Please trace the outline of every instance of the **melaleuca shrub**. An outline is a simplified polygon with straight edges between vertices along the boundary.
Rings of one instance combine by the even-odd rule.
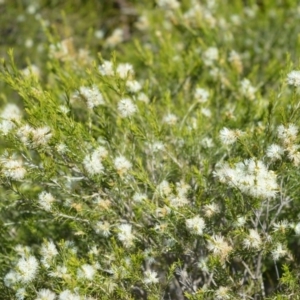
[[[96,57],[94,47],[90,52],[77,47],[72,38],[58,40],[42,21],[43,29],[49,40],[44,43],[44,63],[38,66],[33,63],[21,69],[10,51],[10,59],[3,61],[0,77],[8,97],[1,93],[3,104],[0,114],[1,152],[0,158],[2,249],[0,257],[2,282],[0,293],[3,299],[187,299],[291,299],[299,293],[299,258],[297,251],[300,232],[298,178],[300,161],[299,138],[299,72],[294,61],[294,50],[284,43],[284,36],[266,44],[265,27],[275,36],[274,15],[285,26],[282,32],[288,32],[294,23],[285,24],[286,16],[294,20],[298,18],[294,4],[286,4],[285,10],[272,4],[244,6],[237,2],[157,0],[149,5],[131,4],[136,17],[129,32],[118,27],[106,34],[94,30],[95,37],[102,39],[101,52]],[[285,57],[287,51],[291,53],[291,58]]]

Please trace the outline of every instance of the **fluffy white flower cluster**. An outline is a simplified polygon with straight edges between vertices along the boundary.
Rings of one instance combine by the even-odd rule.
[[[96,270],[94,266],[87,264],[83,264],[77,271],[77,277],[80,278],[91,281],[94,277],[96,273]]]
[[[15,180],[21,180],[25,177],[26,171],[26,169],[24,168],[22,160],[15,157],[10,157],[3,156],[0,160],[1,172],[8,178]]]
[[[118,174],[121,176],[128,172],[129,169],[131,169],[132,165],[130,161],[128,160],[123,156],[119,156],[114,159],[114,163],[115,169],[116,169]]]
[[[300,164],[300,152],[298,151],[300,147],[300,145],[296,144],[295,144],[297,137],[298,132],[298,128],[296,125],[292,124],[288,124],[287,126],[282,125],[278,126],[277,131],[278,138],[279,138],[282,144],[282,147],[278,146],[277,147],[277,159],[281,158],[281,155],[285,152],[287,153],[287,157],[292,161],[294,165],[299,166]],[[271,145],[267,150],[267,154],[269,157],[273,154],[273,160],[276,157],[274,151],[276,149],[274,145]],[[270,154],[270,150],[273,150],[273,153],[271,152]]]
[[[138,81],[134,80],[129,80],[126,82],[126,86],[129,92],[134,93],[135,93],[139,92],[142,88],[142,86]]]
[[[0,124],[0,130],[3,134],[7,134],[10,131],[16,126],[15,123],[18,123],[21,119],[22,115],[21,111],[17,105],[13,104],[7,104],[4,109],[0,115],[0,120],[2,120]]]
[[[243,65],[242,60],[240,54],[233,50],[232,50],[229,55],[228,61],[229,61],[235,70],[239,73],[241,73],[243,70]]]
[[[124,246],[128,248],[132,246],[133,245],[133,241],[135,237],[132,233],[132,225],[128,224],[121,224],[119,227],[118,239],[122,242]]]
[[[178,117],[175,115],[171,113],[168,113],[168,114],[164,116],[163,121],[165,123],[172,126],[176,124],[178,120]]]
[[[272,160],[279,160],[281,159],[284,152],[283,148],[280,146],[276,144],[272,144],[267,148],[266,155],[266,156],[270,158]]]
[[[14,285],[19,282],[21,283],[25,283],[26,284],[32,281],[36,276],[38,271],[39,265],[38,261],[34,256],[30,255],[28,256],[22,256],[17,262],[15,270],[11,270],[10,272],[5,275],[4,282],[6,286],[10,287]]]
[[[218,48],[214,47],[209,47],[203,54],[203,61],[206,66],[212,66],[219,58],[219,53]]]
[[[249,235],[243,240],[243,244],[245,248],[250,249],[248,248],[260,249],[261,247],[262,241],[260,236],[256,229],[250,229],[249,231]]]
[[[128,63],[122,63],[118,65],[116,71],[117,74],[120,78],[125,79],[133,75],[134,74],[134,70],[132,65]]]
[[[186,221],[186,225],[187,229],[191,231],[191,233],[193,233],[197,235],[201,235],[203,234],[203,230],[205,227],[205,223],[204,219],[199,216],[195,216],[194,218],[188,219]]]
[[[149,270],[148,270],[144,272],[145,277],[144,280],[145,284],[155,284],[159,282],[159,278],[157,276],[157,272]]]
[[[162,197],[166,197],[169,199],[170,205],[174,208],[178,208],[188,204],[189,202],[187,195],[188,192],[191,187],[183,181],[181,180],[182,181],[176,183],[176,193],[172,193],[172,189],[168,181],[164,180],[157,187],[157,193]]]
[[[115,72],[113,64],[111,61],[104,60],[103,62],[98,68],[99,73],[103,76],[111,76],[118,75],[121,79],[125,79],[129,78],[134,75],[134,70],[132,65],[128,63],[120,63],[116,68],[116,72]],[[138,85],[135,82],[134,86],[136,90],[138,86]],[[128,85],[131,86],[131,84]]]
[[[106,149],[104,147],[100,146],[99,146],[90,154],[86,155],[83,161],[84,168],[85,168],[87,172],[91,175],[95,175],[103,173],[104,169],[104,167],[102,163],[102,160],[107,157],[108,153]]]
[[[106,40],[105,46],[112,48],[116,46],[122,42],[124,38],[124,34],[123,29],[119,28],[116,28],[112,33]]]
[[[38,202],[41,208],[42,208],[47,211],[51,211],[53,202],[57,201],[56,200],[52,194],[44,191],[43,192],[39,194],[38,198]]]
[[[118,104],[118,109],[119,113],[122,118],[126,118],[132,116],[137,110],[137,106],[133,103],[131,99],[127,98],[124,98],[120,100]]]
[[[232,130],[225,127],[221,129],[220,134],[220,139],[223,145],[230,145],[235,143],[238,139],[240,137],[245,133],[240,130]]]
[[[158,6],[165,9],[169,9],[174,10],[179,8],[180,7],[180,3],[176,0],[157,0],[157,2]]]
[[[95,224],[94,229],[96,233],[101,235],[105,237],[107,237],[111,235],[110,230],[111,225],[106,221],[102,222],[103,221],[100,221]]]
[[[93,87],[87,87],[83,86],[79,88],[79,92],[75,92],[73,95],[74,98],[78,98],[83,97],[86,102],[87,106],[91,109],[100,105],[104,105],[105,103],[102,93],[101,93],[96,85],[91,86]]]
[[[195,92],[194,93],[194,97],[198,102],[203,103],[207,102],[207,101],[209,97],[209,93],[206,89],[200,88],[196,88]]]
[[[51,139],[52,135],[50,127],[46,126],[37,128],[33,128],[29,125],[24,125],[18,129],[17,134],[21,142],[30,147],[35,147],[42,146],[46,145],[49,141]]]
[[[257,90],[256,88],[252,86],[251,82],[247,79],[243,79],[240,84],[240,88],[241,94],[250,100],[254,100],[255,98],[255,94]]]
[[[234,167],[230,167],[227,163],[222,165],[216,170],[214,174],[221,181],[219,182],[225,183],[232,187],[240,189],[244,193],[257,198],[273,198],[276,196],[278,189],[277,179],[276,175],[273,171],[269,171],[262,161],[254,159],[249,159],[242,162],[236,163]]]
[[[213,235],[209,241],[207,246],[208,250],[212,252],[217,256],[218,256],[222,259],[226,259],[229,254],[232,250],[232,248],[228,243],[223,236],[219,235]]]
[[[48,289],[42,289],[38,291],[37,296],[35,299],[36,300],[55,300],[56,298],[56,294],[50,290]]]
[[[296,125],[292,124],[288,124],[287,126],[282,125],[278,126],[277,131],[278,137],[285,145],[290,144],[294,142],[297,137],[298,132],[298,128]]]
[[[55,256],[58,255],[58,251],[53,241],[45,241],[41,247],[40,252],[42,258],[41,259],[42,264],[47,268],[49,268]]]
[[[292,72],[291,70],[291,72],[287,74],[287,82],[288,84],[293,86],[295,87],[299,87],[300,85],[300,71],[293,70]]]

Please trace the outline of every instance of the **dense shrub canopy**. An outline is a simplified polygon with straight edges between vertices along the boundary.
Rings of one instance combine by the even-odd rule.
[[[0,299],[68,300],[99,299],[191,299],[296,299],[300,293],[299,282],[300,189],[298,184],[300,162],[299,125],[299,95],[300,79],[299,60],[300,6],[294,1],[187,0],[97,1],[0,0],[0,33],[3,38],[0,42],[0,200]]]

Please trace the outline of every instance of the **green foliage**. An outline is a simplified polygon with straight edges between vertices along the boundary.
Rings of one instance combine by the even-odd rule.
[[[5,6],[6,12],[0,22],[0,32],[7,35],[7,40],[0,44],[1,65],[0,70],[0,235],[0,299],[90,299],[172,299],[176,300],[225,299],[298,299],[299,295],[299,171],[300,162],[299,139],[299,100],[300,74],[298,70],[299,42],[299,6],[293,1],[202,1],[198,0],[116,1],[19,1],[14,5],[0,0],[0,14]]]

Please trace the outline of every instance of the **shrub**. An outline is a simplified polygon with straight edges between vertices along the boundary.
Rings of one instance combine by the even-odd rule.
[[[50,11],[54,2],[42,1],[38,4],[21,4],[20,13],[36,17],[27,24],[35,38],[24,46],[35,50],[24,69],[24,48],[9,51],[2,63],[0,75],[2,86],[0,181],[1,261],[0,273],[3,278],[0,293],[2,299],[191,299],[297,299],[299,292],[299,261],[298,248],[300,231],[299,214],[299,85],[297,35],[299,28],[299,7],[292,1],[248,1],[247,5],[241,1],[156,0],[152,1],[115,1],[119,6],[104,6],[92,1],[74,1],[82,10],[75,14],[70,1],[58,8],[64,9],[62,27],[55,27],[54,13]],[[99,20],[95,11],[104,9],[102,26],[107,30],[99,31]],[[113,15],[123,23],[119,26],[110,19]],[[87,30],[87,24],[91,25],[86,39],[83,29]],[[10,13],[14,12],[12,5],[7,4]]]

